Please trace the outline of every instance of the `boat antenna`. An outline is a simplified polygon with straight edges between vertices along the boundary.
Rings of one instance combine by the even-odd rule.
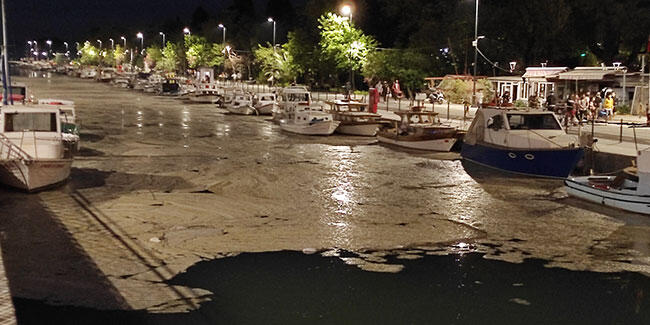
[[[9,94],[8,90],[10,86],[9,80],[8,79],[9,73],[8,69],[7,48],[6,20],[5,11],[5,1],[1,0],[1,9],[2,19],[3,35],[2,58],[3,64],[2,68],[3,90],[3,105],[8,105],[8,100]]]

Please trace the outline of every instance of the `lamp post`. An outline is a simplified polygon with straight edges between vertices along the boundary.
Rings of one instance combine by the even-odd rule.
[[[97,41],[99,44],[99,48],[101,51],[102,47],[102,43],[103,45],[102,41],[98,39]]]
[[[218,27],[223,30],[223,35],[222,33],[223,37],[222,35],[223,38],[222,41],[225,46],[226,29],[226,28],[223,24],[219,24]]]
[[[472,101],[473,105],[476,105],[476,83],[477,69],[478,41],[478,22],[479,4],[479,0],[475,0],[476,7],[475,12],[475,36],[473,44],[474,46],[474,55],[473,78],[473,92]]]
[[[341,7],[341,13],[346,16],[348,16],[348,18],[350,26],[351,26],[352,22],[352,8],[350,5],[346,4]],[[350,68],[350,83],[351,89],[349,89],[350,92],[354,90],[355,86],[354,83],[354,70],[352,66]]]
[[[110,43],[111,41],[111,50],[114,50],[114,39],[110,38],[109,39]]]
[[[64,41],[63,43],[65,47],[66,51],[65,52],[65,56],[68,57],[69,57],[69,47],[68,43]]]
[[[141,41],[141,50],[144,50],[143,37],[143,33],[140,32],[136,34],[136,37],[140,39]]]
[[[270,16],[267,20],[268,22],[273,23],[273,46],[275,52],[276,42],[276,24],[275,20],[271,17]]]
[[[126,42],[127,42],[125,37],[123,36],[121,36],[120,39],[123,40],[124,46],[125,50],[126,48]]]
[[[161,32],[159,32],[159,35],[163,36],[162,37],[162,48],[164,48],[166,43],[165,42],[165,32],[164,34],[161,30]]]
[[[187,35],[191,35],[191,30],[187,27],[186,26],[183,30],[183,33]]]

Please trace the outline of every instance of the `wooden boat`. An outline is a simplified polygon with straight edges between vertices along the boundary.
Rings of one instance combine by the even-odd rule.
[[[539,177],[560,178],[565,178],[572,172],[584,153],[576,136],[568,135],[562,127],[553,112],[536,110],[512,110],[492,108],[478,109],[472,123],[465,137],[461,152],[462,159],[503,171]]]
[[[375,136],[381,124],[380,124],[379,120],[382,116],[379,114],[361,111],[362,109],[367,108],[368,104],[357,102],[341,100],[325,102],[331,106],[330,112],[335,120],[340,122],[336,132],[349,135],[368,136]]]
[[[0,182],[6,185],[29,191],[33,191],[63,182],[69,177],[72,160],[72,156],[66,155],[62,136],[59,110],[54,110],[50,107],[38,106],[19,106],[4,106],[0,113],[0,125],[3,129],[0,133]]]
[[[380,130],[377,134],[377,138],[380,142],[399,146],[414,149],[436,151],[450,151],[453,146],[457,141],[457,130],[455,127],[445,126],[435,122],[435,118],[438,113],[432,112],[421,112],[410,111],[406,112],[394,112],[400,117],[400,121],[395,121],[392,128]]]
[[[312,103],[311,94],[307,87],[303,86],[290,86],[282,89],[280,93],[279,104],[276,111],[274,111],[272,120],[279,123],[280,121],[285,119],[289,111],[295,112],[310,107]]]
[[[565,189],[569,195],[596,203],[628,211],[644,214],[650,214],[650,151],[647,149],[641,152],[637,158],[637,163],[638,169],[626,169],[628,172],[615,176],[596,176],[570,177],[565,180]]]

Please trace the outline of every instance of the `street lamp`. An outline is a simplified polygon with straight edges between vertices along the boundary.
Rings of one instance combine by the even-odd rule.
[[[48,59],[51,52],[52,41],[51,40],[47,40],[46,43],[48,46],[48,50],[49,48],[48,52],[42,52],[44,53],[48,53],[43,55],[47,55],[47,57]]]
[[[473,105],[476,105],[476,79],[477,71],[478,41],[478,22],[479,4],[479,0],[475,0],[476,9],[475,10],[475,35],[473,44],[474,46],[474,55],[473,78],[473,92],[472,101]]]
[[[350,26],[352,25],[352,8],[350,5],[346,4],[341,7],[341,12],[343,15],[348,16],[348,18]],[[350,83],[351,89],[348,91],[353,91],[355,87],[354,84],[354,70],[351,66],[350,71]]]
[[[111,49],[114,50],[114,39],[110,38],[109,39],[110,43],[111,41]]]
[[[136,37],[140,39],[141,41],[141,49],[144,50],[143,39],[143,33],[139,32],[140,33],[137,33]]]
[[[99,44],[99,48],[101,51],[102,47],[102,43],[103,45],[102,41],[98,39],[97,41]]]
[[[223,35],[222,38],[224,46],[225,44],[226,32],[226,28],[223,24],[219,24],[218,27],[221,29],[223,29]]]
[[[162,48],[164,48],[166,44],[165,41],[165,32],[164,34],[161,30],[161,32],[159,32],[159,35],[163,36],[162,37]]]
[[[187,35],[191,35],[191,32],[189,28],[187,27],[186,26],[183,30],[183,33]]]
[[[121,36],[120,39],[123,40],[124,44],[124,48],[126,48],[126,42],[127,42],[125,37],[123,36]]]
[[[271,17],[270,17],[266,20],[269,22],[273,23],[273,47],[275,51],[276,41],[276,24],[275,20]]]
[[[63,42],[64,45],[66,49],[66,53],[68,50],[69,46],[67,42]]]

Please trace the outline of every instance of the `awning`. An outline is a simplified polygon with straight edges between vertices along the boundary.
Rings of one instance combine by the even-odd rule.
[[[534,67],[532,68],[526,68],[526,73],[521,77],[526,78],[555,78],[560,73],[567,71],[567,67]]]
[[[565,72],[559,74],[559,79],[564,80],[597,80],[595,81],[603,80],[606,76],[611,75],[615,75],[616,73],[615,71],[599,70],[575,70],[571,71]]]

